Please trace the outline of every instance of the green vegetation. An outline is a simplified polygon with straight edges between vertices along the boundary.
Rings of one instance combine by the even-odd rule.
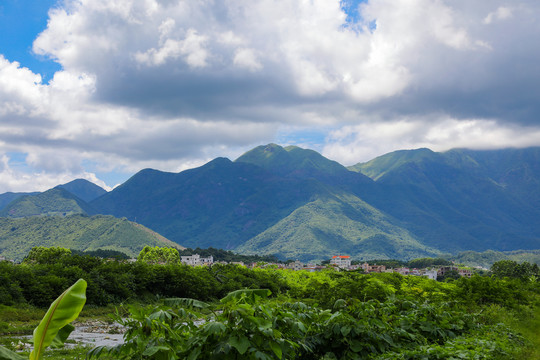
[[[120,251],[134,258],[145,245],[153,246],[164,246],[181,248],[180,246],[167,240],[158,234],[142,226],[123,219],[119,219],[111,216],[98,215],[90,217],[85,215],[73,215],[64,217],[49,216],[45,217],[33,217],[17,219],[0,218],[0,255],[12,260],[21,261],[31,248],[38,246],[50,247],[57,246],[82,251],[93,251],[99,249]]]
[[[77,318],[83,307],[86,301],[85,293],[86,289],[86,283],[83,279],[79,279],[78,281],[66,290],[52,303],[39,324],[35,329],[33,333],[33,343],[34,347],[29,356],[29,360],[39,360],[43,357],[43,353],[46,348],[50,346],[55,347],[62,347],[70,333],[75,329],[71,323]],[[7,360],[22,360],[24,357],[0,345],[0,358]]]
[[[281,258],[299,259],[305,261],[322,260],[328,258],[329,254],[347,254],[356,259],[363,260],[374,258],[395,258],[408,259],[442,254],[436,249],[428,247],[414,239],[408,231],[402,228],[391,218],[366,203],[357,197],[344,193],[335,193],[317,197],[303,206],[296,209],[288,216],[234,250],[244,254],[275,254]]]
[[[495,277],[502,278],[508,277],[511,278],[517,278],[523,280],[537,281],[540,277],[540,270],[537,264],[531,264],[528,262],[518,263],[514,261],[508,260],[502,260],[493,264],[491,268],[491,272]]]
[[[540,263],[540,250],[523,250],[499,252],[499,251],[488,250],[484,252],[465,251],[458,254],[459,255],[448,257],[458,263],[466,264],[470,266],[480,266],[485,268],[489,268],[496,262],[502,260],[509,260],[518,262],[522,262],[526,261],[532,263]]]
[[[427,353],[431,359],[507,359],[536,358],[540,352],[537,336],[540,326],[540,283],[537,276],[538,267],[527,263],[501,262],[494,265],[493,276],[475,276],[447,282],[436,282],[423,277],[405,276],[393,273],[364,274],[356,272],[339,272],[329,269],[316,273],[270,269],[250,269],[234,265],[215,265],[211,267],[192,267],[176,264],[155,265],[140,261],[132,263],[71,254],[65,249],[38,249],[33,250],[20,265],[0,261],[0,328],[5,333],[10,333],[13,325],[2,325],[17,320],[34,321],[44,314],[27,305],[45,307],[68,285],[78,278],[86,279],[87,310],[81,316],[102,316],[103,312],[95,307],[128,302],[132,305],[118,307],[115,319],[126,327],[125,343],[110,349],[101,347],[91,350],[90,358],[119,359],[343,359],[425,359]],[[61,353],[80,356],[85,349],[77,349]],[[411,262],[436,263],[442,259],[419,259]],[[152,248],[142,252],[143,256],[156,249]],[[58,261],[51,261],[55,253]]]
[[[178,250],[174,248],[155,247],[145,246],[138,255],[137,260],[149,264],[179,264],[181,259]]]

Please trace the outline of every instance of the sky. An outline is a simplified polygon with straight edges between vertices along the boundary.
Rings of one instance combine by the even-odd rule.
[[[175,172],[199,166],[220,155],[232,159],[260,144],[275,143],[313,149],[345,165],[353,165],[394,150],[427,147],[437,152],[459,147],[482,149],[540,146],[540,1],[529,0],[177,0],[0,0],[0,192],[42,191],[77,178],[84,178],[110,190],[143,168]]]

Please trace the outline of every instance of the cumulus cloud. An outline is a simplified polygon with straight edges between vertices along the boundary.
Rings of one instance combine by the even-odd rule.
[[[178,1],[152,0],[65,0],[50,11],[47,27],[33,42],[33,52],[57,61],[62,67],[46,85],[38,74],[0,56],[0,154],[12,151],[26,153],[34,174],[84,174],[84,162],[101,163],[104,168],[134,171],[146,166],[172,171],[219,156],[234,157],[250,147],[283,138],[292,143],[310,143],[334,159],[352,164],[394,149],[426,146],[440,151],[452,147],[517,146],[540,145],[540,102],[538,49],[540,4],[533,0],[519,0],[509,3],[503,0],[370,0],[366,2],[273,0]],[[299,135],[302,131],[310,134],[307,139]]]
[[[324,155],[332,159],[340,159],[344,164],[349,165],[368,161],[380,155],[399,149],[413,149],[426,147],[436,151],[443,151],[454,148],[491,149],[510,147],[516,146],[516,142],[522,146],[538,146],[540,138],[540,127],[523,127],[510,124],[501,124],[494,120],[480,119],[456,119],[445,117],[433,119],[410,119],[406,118],[391,122],[368,122],[358,125],[345,126],[330,132],[327,138],[327,142],[322,151]]]
[[[38,171],[27,171],[15,168],[10,165],[10,157],[3,154],[0,158],[0,176],[1,192],[17,192],[44,191],[54,187],[71,181],[77,178],[85,179],[94,183],[102,187],[107,190],[111,190],[111,188],[94,174],[89,172],[83,171],[72,172],[70,171],[58,171],[57,167],[50,172],[44,170]]]

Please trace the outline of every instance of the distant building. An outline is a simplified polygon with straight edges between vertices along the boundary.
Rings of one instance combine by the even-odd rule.
[[[362,263],[362,269],[367,273],[376,272],[381,273],[379,272],[384,272],[386,269],[387,268],[383,265],[369,265],[366,261],[363,265]]]
[[[472,270],[468,269],[459,269],[458,272],[462,277],[466,277],[470,278],[471,277],[473,273]]]
[[[352,265],[351,264],[350,256],[344,256],[338,255],[340,256],[333,256],[330,262],[330,264],[335,265],[340,268],[348,268]]]
[[[394,269],[394,272],[396,272],[402,275],[409,275],[410,271],[410,269],[405,267],[402,267]]]
[[[437,280],[437,275],[438,271],[436,270],[426,270],[423,275],[424,276],[432,280]]]
[[[295,261],[289,264],[288,268],[293,270],[296,271],[302,270],[304,266],[304,264],[298,260]]]
[[[184,264],[191,266],[213,265],[213,256],[210,256],[206,258],[200,257],[200,255],[198,254],[193,254],[195,255],[187,256],[181,256],[181,263]]]

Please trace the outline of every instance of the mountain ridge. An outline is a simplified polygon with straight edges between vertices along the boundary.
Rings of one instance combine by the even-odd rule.
[[[314,151],[294,146],[284,147],[273,143],[256,147],[232,161],[226,158],[217,158],[199,167],[175,173],[144,169],[113,190],[90,201],[88,205],[96,213],[107,214],[137,222],[178,243],[190,247],[212,247],[248,253],[272,254],[304,260],[320,259],[331,254],[345,253],[361,259],[395,257],[405,259],[466,251],[540,249],[540,147],[491,151],[455,149],[444,152],[434,152],[428,149],[401,150],[380,156],[368,162],[346,167]]]

